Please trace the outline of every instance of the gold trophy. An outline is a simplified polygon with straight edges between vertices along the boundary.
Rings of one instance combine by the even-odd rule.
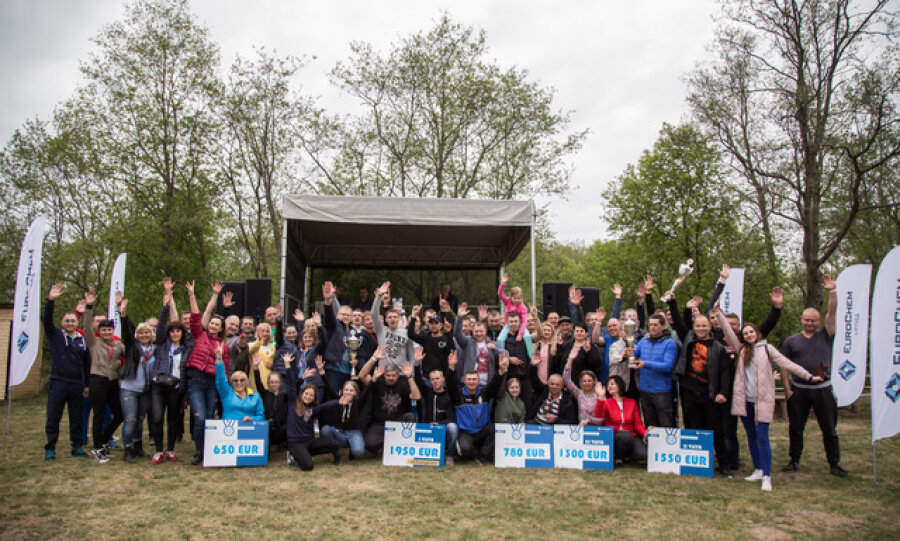
[[[637,324],[633,319],[629,318],[623,325],[625,335],[624,340],[626,344],[627,348],[633,349],[635,341],[635,333],[637,328]],[[628,358],[628,368],[637,368],[635,358],[633,352]]]

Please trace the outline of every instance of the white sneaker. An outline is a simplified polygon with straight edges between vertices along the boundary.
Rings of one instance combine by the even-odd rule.
[[[109,462],[109,457],[106,456],[102,449],[92,449],[91,454],[95,461],[101,464]]]
[[[286,456],[287,454],[287,465],[290,466],[294,466],[297,464],[296,463],[293,457],[290,452],[291,451],[287,451]]]
[[[763,479],[763,471],[759,469],[755,469],[751,475],[745,478],[746,481],[759,481]]]
[[[770,476],[763,476],[762,479],[762,484],[761,489],[764,491],[771,492],[772,490],[772,485]]]

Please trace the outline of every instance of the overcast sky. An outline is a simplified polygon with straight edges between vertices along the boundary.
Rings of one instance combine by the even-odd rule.
[[[200,22],[209,28],[212,40],[220,45],[224,67],[238,54],[250,57],[256,44],[283,54],[304,55],[311,61],[297,76],[306,94],[319,97],[319,104],[334,112],[352,112],[357,104],[328,83],[326,74],[338,61],[349,57],[351,41],[366,41],[385,52],[398,37],[430,28],[445,10],[454,20],[486,30],[490,56],[504,66],[516,65],[529,71],[533,80],[557,89],[555,107],[573,111],[571,129],[591,129],[582,150],[574,157],[573,190],[566,200],[540,200],[538,205],[549,205],[552,229],[559,240],[588,242],[604,237],[601,196],[604,187],[654,143],[663,122],[678,123],[686,113],[682,76],[706,54],[704,47],[713,39],[713,0],[657,0],[509,1],[487,0],[426,1],[191,0],[191,5]],[[0,7],[0,63],[4,81],[0,87],[0,134],[3,144],[30,117],[50,118],[55,105],[70,96],[80,81],[79,64],[94,47],[90,40],[107,24],[123,18],[123,3],[115,0],[2,0]]]

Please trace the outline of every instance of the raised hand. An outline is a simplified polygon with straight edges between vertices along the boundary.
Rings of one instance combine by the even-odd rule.
[[[418,305],[413,306],[410,313],[411,317],[416,317],[422,308],[422,305],[418,303]]]
[[[611,290],[614,294],[616,298],[620,298],[622,294],[622,288],[621,284],[617,283],[615,283],[612,288]]]
[[[569,287],[569,301],[572,305],[577,306],[581,303],[583,299],[583,295],[582,290],[577,288],[574,285]]]
[[[478,309],[479,320],[484,320],[488,318],[488,309],[486,305],[480,305]]]
[[[775,286],[772,290],[770,297],[772,303],[775,308],[780,309],[783,307],[783,293],[781,287]]]
[[[452,309],[449,303],[446,299],[440,299],[439,304],[441,313],[446,313],[451,312]]]
[[[116,306],[120,305],[123,299],[123,295],[122,291],[116,291],[114,295],[114,301],[116,305]]]
[[[170,277],[166,276],[167,277],[164,277],[161,283],[164,289],[164,291],[168,291],[171,292],[174,290],[174,286],[175,284]]]
[[[499,357],[498,364],[501,372],[507,372],[510,362],[510,358],[508,354],[503,354]]]
[[[541,364],[541,357],[540,353],[538,349],[535,349],[534,353],[532,357],[531,363],[533,366],[537,366]]]
[[[501,283],[505,284],[508,282],[509,278],[509,277],[508,273],[504,272],[502,275],[501,279]]]
[[[215,353],[217,360],[222,358],[224,350],[223,342],[219,341],[216,346]]]
[[[276,318],[281,318],[283,314],[283,310],[282,306],[280,302],[279,302],[274,305],[274,307],[276,310]]]
[[[325,375],[325,363],[322,355],[317,355],[315,359],[315,363],[317,368],[321,374]]]
[[[170,290],[164,290],[163,302],[163,306],[167,306],[169,305],[171,301],[173,296],[173,292]]]
[[[212,289],[213,293],[217,295],[220,294],[224,286],[224,284],[221,280],[217,280],[212,284]]]
[[[312,319],[314,323],[318,326],[322,325],[321,314],[318,312],[314,312],[312,316]]]
[[[325,301],[330,301],[334,294],[335,290],[332,282],[327,281],[322,284],[322,296]]]
[[[401,370],[404,377],[409,378],[413,377],[414,371],[414,367],[413,363],[407,361],[403,363]]]
[[[654,283],[654,279],[652,275],[647,275],[644,282],[643,287],[646,293],[650,292],[654,289],[655,285]]]
[[[185,282],[185,286],[189,293],[189,294],[193,296],[195,291],[195,281],[191,281],[189,282]]]
[[[57,299],[62,293],[64,288],[62,284],[53,284],[50,289],[50,291],[48,294],[48,299],[53,300]]]
[[[535,317],[535,319],[538,319],[538,310],[536,306],[531,302],[529,302],[528,305],[529,309],[529,313]]]
[[[468,304],[465,302],[461,302],[458,306],[458,314],[457,312],[458,317],[463,317],[467,316],[469,312],[468,309]]]
[[[301,378],[302,379],[306,380],[316,376],[318,371],[314,368],[307,368],[302,375]]]
[[[703,299],[699,296],[695,296],[687,302],[685,306],[690,309],[698,308],[701,304]]]
[[[284,364],[286,368],[290,369],[291,366],[294,360],[294,355],[290,353],[286,353],[282,355],[282,359]]]
[[[645,284],[641,283],[636,290],[637,300],[639,304],[643,302],[646,292]]]
[[[222,303],[224,308],[228,308],[234,305],[235,303],[233,300],[233,291],[227,291],[223,294]]]
[[[723,264],[721,269],[719,272],[720,278],[722,283],[725,283],[730,275],[730,268],[727,264]]]
[[[605,320],[607,313],[605,307],[600,306],[597,310],[596,312],[597,318],[597,323],[600,324]]]
[[[825,289],[830,292],[836,290],[836,280],[828,274],[824,274],[822,280],[822,284]]]
[[[373,358],[380,360],[385,358],[387,350],[385,346],[383,345],[377,348],[373,354]]]
[[[77,302],[76,307],[76,311],[80,314],[84,312],[86,308],[87,304],[85,300],[86,299],[81,299]]]
[[[372,376],[373,381],[378,379],[383,375],[385,371],[385,367],[383,366],[379,366],[375,368],[375,369]]]
[[[127,298],[121,300],[118,305],[118,310],[119,314],[124,316],[126,313],[128,302],[129,302]]]
[[[297,308],[294,312],[294,318],[296,322],[304,321],[305,317],[303,312],[301,309]]]
[[[97,302],[97,297],[96,293],[92,291],[89,291],[85,293],[84,299],[87,305],[93,305]]]
[[[448,357],[448,364],[451,370],[454,370],[456,366],[458,363],[458,356],[456,350],[452,350]]]
[[[388,292],[389,292],[391,283],[390,281],[386,281],[373,292],[377,296],[382,295]]]
[[[421,364],[424,360],[426,355],[425,354],[424,348],[420,347],[415,349],[414,358],[416,364]]]

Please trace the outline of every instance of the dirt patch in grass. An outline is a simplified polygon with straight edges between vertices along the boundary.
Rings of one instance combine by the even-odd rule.
[[[778,528],[771,526],[754,526],[748,532],[753,539],[772,541],[788,541],[794,538],[792,534]]]

